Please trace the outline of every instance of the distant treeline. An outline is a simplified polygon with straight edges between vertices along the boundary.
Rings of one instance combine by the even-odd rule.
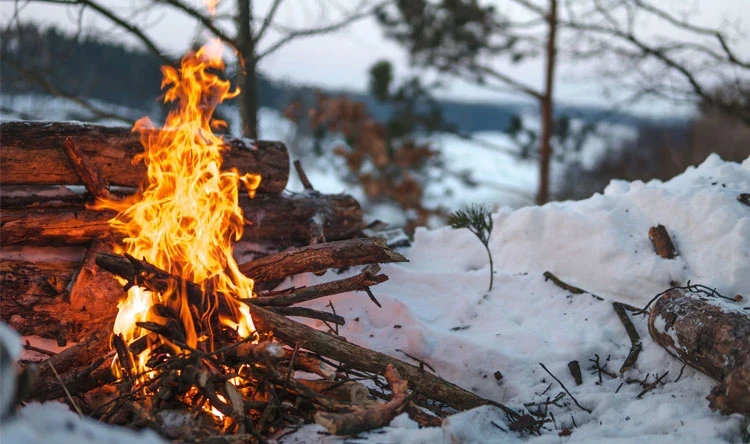
[[[0,88],[4,94],[39,93],[57,95],[66,95],[96,99],[141,110],[150,110],[159,103],[162,59],[152,53],[128,48],[122,45],[96,39],[92,37],[67,34],[53,27],[40,27],[32,22],[0,31]],[[460,132],[469,133],[479,131],[506,131],[515,116],[531,108],[517,103],[497,104],[471,103],[443,100],[438,103],[445,120]],[[315,87],[278,82],[261,75],[258,81],[259,100],[260,106],[283,110],[292,100],[313,103]],[[558,107],[558,113],[587,120],[603,120],[642,126],[644,121],[625,114],[606,114],[597,108],[575,107]],[[389,105],[378,102],[365,94],[329,91],[327,95],[346,95],[366,103],[369,111],[376,119],[386,120],[391,112]]]
[[[160,69],[164,62],[155,54],[96,39],[89,36],[76,36],[62,32],[54,27],[43,28],[33,23],[28,23],[0,31],[0,87],[4,94],[36,93],[74,96],[100,100],[137,109],[149,109],[159,102],[162,75]],[[259,84],[261,106],[278,107],[280,98],[284,96],[283,88],[261,77]]]

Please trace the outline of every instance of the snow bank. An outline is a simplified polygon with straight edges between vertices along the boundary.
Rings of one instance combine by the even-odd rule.
[[[372,289],[384,308],[376,308],[363,293],[340,295],[306,304],[325,311],[329,300],[348,323],[339,330],[348,340],[408,361],[407,353],[431,365],[438,375],[480,395],[522,411],[559,394],[564,390],[538,364],[543,363],[591,413],[578,408],[567,395],[549,408],[557,420],[546,425],[541,436],[524,436],[509,431],[506,417],[492,406],[452,415],[440,428],[420,429],[404,415],[396,418],[387,428],[359,435],[356,442],[445,443],[615,443],[644,442],[675,443],[740,442],[749,438],[748,420],[738,415],[726,416],[710,411],[705,397],[715,383],[709,377],[683,365],[650,339],[644,317],[633,319],[644,344],[636,366],[617,378],[599,377],[587,370],[596,358],[615,374],[631,348],[629,339],[611,306],[613,300],[640,306],[674,283],[698,283],[714,287],[726,295],[744,294],[746,307],[750,298],[750,209],[736,200],[739,193],[750,192],[750,158],[740,165],[711,156],[702,164],[667,182],[613,182],[605,191],[586,200],[497,212],[490,246],[496,263],[495,288],[487,292],[489,267],[483,246],[467,230],[417,230],[413,246],[400,251],[412,262],[382,266],[390,280]],[[18,417],[2,425],[2,438],[12,442],[41,442],[54,436],[56,442],[129,442],[134,439],[157,443],[156,435],[113,429],[105,439],[103,426],[79,419],[59,405],[26,406]],[[671,261],[656,256],[648,238],[648,228],[659,223],[667,227],[681,255]],[[321,426],[309,425],[279,440],[283,443],[340,443],[345,439],[321,434]],[[602,302],[588,295],[574,295],[543,279],[543,271],[551,271],[563,280],[604,297]],[[627,380],[652,380],[667,373],[662,384],[639,398],[642,387]],[[568,361],[579,360],[583,371],[583,385],[576,386],[567,368]],[[332,279],[306,274],[289,281],[284,285],[307,285]],[[564,426],[573,432],[568,438],[557,435]]]
[[[352,341],[408,361],[406,353],[430,364],[438,375],[478,394],[520,410],[527,403],[541,402],[563,391],[538,363],[544,363],[592,414],[577,408],[567,395],[557,406],[549,406],[558,423],[548,424],[542,436],[523,438],[494,426],[493,422],[507,430],[503,414],[489,407],[455,415],[445,422],[441,432],[413,432],[411,442],[581,442],[738,442],[747,424],[739,415],[726,417],[710,411],[705,397],[715,383],[710,378],[681,364],[650,339],[644,317],[634,320],[644,345],[636,366],[619,378],[599,377],[587,371],[596,357],[615,374],[629,352],[630,342],[611,306],[613,300],[641,306],[672,284],[701,283],[728,295],[742,294],[750,300],[750,209],[736,200],[739,193],[750,191],[750,158],[741,165],[710,156],[704,163],[667,182],[613,182],[604,193],[583,201],[554,203],[516,210],[502,209],[494,215],[495,227],[490,243],[496,266],[494,289],[487,291],[489,267],[482,245],[467,230],[418,230],[412,247],[401,251],[412,262],[382,267],[391,280],[372,289],[384,308],[373,307],[361,294],[331,297],[337,312],[350,320],[340,333]],[[668,228],[680,254],[674,261],[657,257],[648,238],[648,228],[660,223]],[[574,295],[543,279],[544,270],[606,299],[600,302],[589,295]],[[624,381],[650,379],[667,372],[665,384],[638,399],[642,386]],[[404,442],[393,427],[366,436],[370,442],[395,441]],[[583,370],[584,384],[576,386],[566,366],[571,360],[578,360]],[[295,278],[295,286],[327,279],[308,276]],[[557,436],[560,428],[569,426],[574,434],[568,439]],[[309,306],[325,309],[328,299]],[[295,438],[312,436],[304,428]]]

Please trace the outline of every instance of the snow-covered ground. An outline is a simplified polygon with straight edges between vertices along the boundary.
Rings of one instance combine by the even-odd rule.
[[[483,407],[451,416],[440,427],[422,429],[402,414],[390,426],[349,439],[325,435],[319,425],[308,425],[279,441],[285,443],[395,442],[404,443],[622,443],[641,442],[680,443],[747,442],[749,420],[739,415],[723,416],[710,410],[705,397],[716,382],[681,363],[649,339],[644,317],[633,320],[643,340],[643,350],[635,366],[617,379],[604,377],[602,383],[586,369],[597,354],[615,373],[629,352],[629,338],[610,305],[614,300],[641,307],[674,282],[707,285],[730,297],[742,293],[747,308],[750,297],[750,208],[736,200],[739,193],[750,192],[750,157],[741,164],[725,162],[713,155],[703,163],[666,182],[612,182],[603,193],[588,199],[496,211],[490,246],[496,264],[494,288],[487,292],[489,272],[486,252],[469,231],[446,228],[417,230],[413,244],[400,250],[411,262],[382,266],[390,280],[372,289],[383,307],[376,307],[362,294],[345,294],[308,304],[321,309],[330,301],[348,322],[339,332],[353,342],[409,361],[398,349],[429,364],[439,376],[483,396],[522,411],[525,403],[542,402],[564,391],[539,365],[543,363],[591,414],[576,406],[568,395],[550,409],[557,421],[546,425],[541,436],[523,436],[509,430],[505,415],[494,407]],[[131,441],[156,442],[156,437],[90,423],[56,404],[26,406],[17,417],[2,422],[1,442],[126,442]],[[667,226],[680,255],[671,261],[656,256],[648,238],[648,228],[659,223]],[[543,279],[544,270],[606,299],[602,302],[587,294],[574,295]],[[639,399],[640,385],[623,383],[628,379],[643,379],[668,372],[665,382]],[[301,275],[283,284],[300,286],[330,280],[332,276]],[[575,386],[566,364],[577,359],[584,370],[583,385]],[[571,428],[571,437],[557,435],[563,427]]]

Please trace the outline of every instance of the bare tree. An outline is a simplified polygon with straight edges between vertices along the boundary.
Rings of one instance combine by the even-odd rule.
[[[615,105],[620,109],[648,97],[712,107],[750,125],[750,55],[741,53],[741,23],[699,24],[683,4],[674,1],[671,7],[649,0],[511,0],[507,2],[480,2],[476,0],[401,0],[393,8],[380,10],[379,17],[387,35],[406,46],[414,65],[429,68],[482,85],[493,90],[512,91],[537,101],[540,115],[538,204],[546,202],[549,195],[550,158],[554,148],[554,87],[559,66],[570,68],[570,75],[589,78],[592,82],[616,91]],[[507,63],[543,57],[543,84],[538,88],[511,74]]]
[[[371,14],[375,8],[384,5],[388,0],[359,0],[343,6],[335,0],[320,0],[316,2],[320,12],[316,17],[307,18],[308,27],[298,27],[284,24],[280,13],[285,5],[289,8],[300,7],[301,1],[272,0],[260,11],[253,11],[254,0],[236,0],[228,14],[215,16],[201,6],[195,6],[188,0],[149,0],[147,4],[137,5],[141,11],[156,7],[165,7],[193,19],[206,31],[232,48],[237,55],[236,70],[241,91],[238,101],[242,123],[242,133],[245,137],[258,138],[258,93],[257,88],[258,68],[263,60],[291,42],[302,38],[336,32]],[[134,37],[146,49],[160,57],[165,64],[176,66],[178,62],[171,58],[158,41],[150,36],[144,26],[99,0],[17,0],[16,3],[52,3],[66,5],[95,13]]]
[[[491,5],[480,5],[477,0],[457,0],[434,2],[423,0],[403,0],[396,2],[395,8],[381,8],[377,14],[387,36],[406,45],[414,65],[429,68],[435,68],[441,72],[474,82],[494,90],[511,91],[530,98],[539,104],[541,135],[539,139],[539,184],[536,201],[541,204],[549,199],[549,174],[552,149],[555,74],[557,61],[558,0],[544,0],[541,5],[521,0],[511,0],[524,11],[522,20],[512,20]],[[540,54],[544,57],[545,64],[543,86],[536,87],[512,75],[506,70],[497,67],[498,58],[506,57],[512,62],[518,62]]]
[[[750,109],[747,105],[750,94],[750,55],[741,51],[743,23],[726,21],[710,26],[696,22],[699,18],[686,9],[646,0],[566,0],[568,14],[558,23],[577,43],[567,55],[571,58],[595,58],[597,62],[597,77],[609,79],[617,87],[639,97],[648,96],[696,105],[711,106],[750,125]],[[712,7],[707,1],[703,6]]]

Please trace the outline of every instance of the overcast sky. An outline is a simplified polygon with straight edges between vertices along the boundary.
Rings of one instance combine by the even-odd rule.
[[[297,40],[262,61],[261,70],[274,78],[315,85],[364,91],[367,85],[367,70],[375,61],[387,59],[394,63],[397,75],[409,75],[408,58],[399,45],[384,38],[375,20],[366,19],[334,34]],[[99,0],[126,17],[135,18],[160,47],[176,55],[181,54],[199,34],[196,22],[182,14],[166,8],[150,12],[138,11],[144,0]],[[660,0],[656,4],[690,14],[691,20],[702,25],[743,27],[743,23],[750,23],[750,0]],[[601,86],[591,74],[592,68],[563,63],[557,77],[557,98],[568,103],[605,104],[609,99],[601,93]],[[355,0],[329,0],[325,9],[320,8],[320,0],[286,0],[278,16],[279,22],[290,27],[304,27],[336,18],[336,10],[354,4]],[[53,24],[71,31],[75,30],[79,21],[79,7],[32,3],[20,10],[21,19]],[[506,99],[506,95],[459,81],[450,81],[441,92],[442,96],[468,100],[491,101]],[[131,45],[135,44],[131,36],[95,13],[85,13],[81,20],[87,29],[98,28],[109,38]],[[512,65],[500,62],[497,66],[534,86],[542,86],[542,60],[533,60],[519,65]],[[0,20],[6,25],[14,13],[15,1],[0,1]],[[750,59],[750,37],[746,33],[738,43],[739,52]],[[234,0],[224,0],[224,4],[220,5],[219,14],[231,12]],[[259,15],[266,10],[269,1],[255,1],[255,11]],[[507,1],[494,1],[502,11],[514,14]],[[272,42],[274,36],[269,34],[267,42]],[[200,8],[201,2],[190,0]]]

